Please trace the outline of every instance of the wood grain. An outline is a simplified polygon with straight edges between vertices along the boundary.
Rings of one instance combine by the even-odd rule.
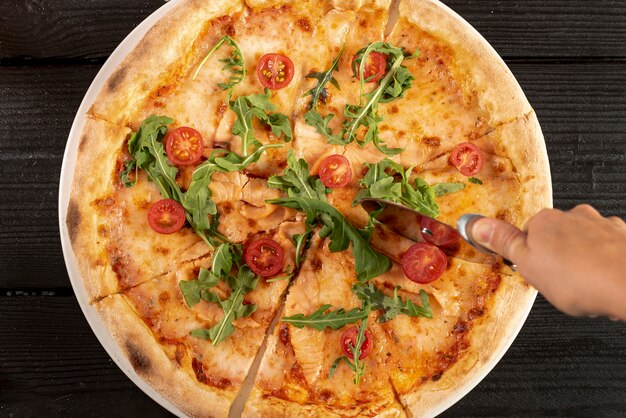
[[[590,1],[552,0],[548,1],[538,0],[514,1],[490,0],[473,1],[461,0],[444,0],[444,2],[466,19],[505,57],[585,57],[626,58],[626,0],[598,0]],[[0,2],[0,61],[32,63],[33,60],[85,60],[106,58],[128,33],[152,12],[165,2],[161,0],[130,1],[122,0],[100,0],[88,2],[76,0],[18,0]]]
[[[0,329],[5,330],[0,358],[0,416],[34,416],[45,410],[48,417],[80,416],[85,417],[115,416],[120,417],[138,416],[165,417],[170,415],[136,388],[109,358],[92,333],[74,297],[0,297]],[[579,415],[610,416],[626,410],[623,394],[626,390],[626,324],[600,319],[593,320],[565,317],[540,298],[522,331],[503,359],[479,386],[443,416],[484,416]]]

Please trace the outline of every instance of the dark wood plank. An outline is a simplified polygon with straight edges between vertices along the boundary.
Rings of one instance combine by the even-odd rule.
[[[38,68],[3,68],[0,72],[0,214],[2,221],[0,239],[0,288],[40,288],[52,290],[69,285],[60,245],[57,214],[58,184],[62,158],[69,131],[76,111],[88,87],[100,66],[62,67]]]
[[[5,330],[0,358],[0,416],[38,417],[44,410],[49,417],[149,416],[165,417],[170,415],[136,388],[109,358],[92,333],[73,297],[34,297],[20,298],[0,297],[0,329]],[[626,412],[626,325],[601,319],[570,318],[558,313],[540,297],[521,333],[503,359],[479,386],[444,416],[488,416],[575,415],[616,416]]]
[[[595,206],[604,214],[626,218],[626,63],[538,64],[509,63],[511,68],[536,111],[544,133],[550,159],[554,193],[555,207],[569,209],[577,204],[586,202]]]
[[[3,220],[0,239],[0,289],[58,290],[69,285],[61,254],[57,222],[57,194],[62,155],[73,117],[90,82],[98,70],[98,65],[78,67],[0,68],[0,139],[0,214]],[[543,128],[551,159],[556,207],[567,209],[578,203],[589,202],[606,215],[626,216],[626,63],[578,64],[530,64],[512,63],[512,68],[537,111]]]
[[[516,1],[486,0],[478,1],[456,0],[443,1],[464,17],[482,33],[504,57],[626,57],[626,0],[597,0],[591,1],[575,0],[534,0]],[[102,0],[87,2],[75,0],[63,0],[40,2],[20,0],[14,2],[0,2],[0,60],[25,58],[32,59],[102,59],[108,56],[121,40],[139,23],[153,11],[163,4],[163,0],[147,0],[140,2],[117,0]]]
[[[3,332],[0,354],[0,416],[31,417],[43,416],[50,417],[102,417],[106,416],[127,417],[149,416],[154,417],[170,417],[171,415],[135,386],[110,359],[90,329],[74,297],[0,297],[0,328]]]
[[[79,0],[39,1],[20,0],[0,3],[0,58],[55,59],[81,58],[90,59],[106,58],[123,39],[142,21],[165,2],[161,0],[130,1],[122,0],[100,0],[87,2]]]
[[[577,0],[535,0],[513,1],[491,0],[442,0],[471,24],[486,38],[503,57],[596,57],[607,58],[626,57],[626,0],[595,0],[591,1]]]

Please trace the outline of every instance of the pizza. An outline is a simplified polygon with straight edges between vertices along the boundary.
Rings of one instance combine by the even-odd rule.
[[[512,74],[492,48],[465,22],[436,0],[336,0],[314,1],[260,0],[181,0],[145,34],[108,78],[87,113],[81,133],[66,223],[88,300],[139,376],[188,416],[422,416],[440,413],[446,401],[457,399],[492,367],[520,327],[537,292],[497,262],[482,264],[451,257],[442,251],[459,240],[453,229],[432,227],[432,234],[415,241],[395,232],[358,204],[365,196],[393,200],[452,226],[463,213],[479,213],[521,226],[537,211],[551,204],[550,177],[544,141],[537,118]]]

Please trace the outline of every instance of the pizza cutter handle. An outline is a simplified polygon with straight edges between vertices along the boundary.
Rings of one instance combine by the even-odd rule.
[[[499,255],[474,241],[469,232],[474,222],[480,219],[484,218],[484,216],[476,214],[465,214],[460,217],[457,222],[457,228],[462,237],[471,245],[478,250],[485,253],[496,255]],[[503,263],[508,266],[514,271],[517,271],[517,266],[512,262],[506,258],[502,257]]]

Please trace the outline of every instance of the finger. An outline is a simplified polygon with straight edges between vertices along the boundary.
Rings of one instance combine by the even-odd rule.
[[[601,215],[597,210],[590,205],[586,204],[581,204],[574,207],[570,212],[577,213],[588,216],[600,217]]]
[[[473,239],[482,245],[510,260],[516,262],[523,256],[523,252],[526,251],[526,234],[514,226],[504,221],[494,219],[484,218],[475,222],[470,233]]]

